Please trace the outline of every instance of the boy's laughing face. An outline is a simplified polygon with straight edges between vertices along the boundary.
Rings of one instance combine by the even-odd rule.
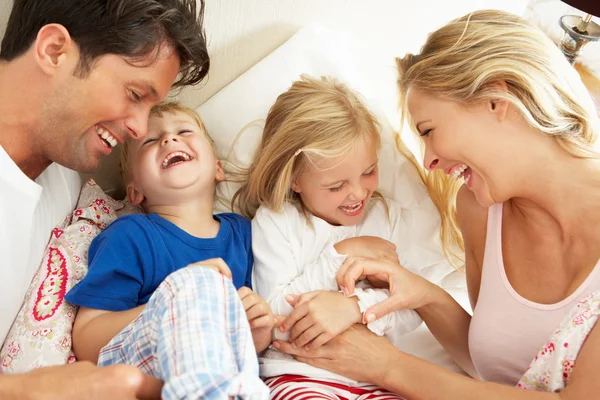
[[[144,206],[168,206],[205,196],[213,198],[216,182],[224,180],[223,169],[205,132],[190,116],[182,112],[164,113],[161,117],[151,116],[148,123],[148,135],[145,139],[131,142],[129,150],[129,163],[131,170],[131,181],[126,189],[132,204],[139,204],[145,200]]]

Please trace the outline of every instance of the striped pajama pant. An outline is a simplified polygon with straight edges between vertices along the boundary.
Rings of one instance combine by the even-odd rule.
[[[226,399],[230,397],[238,399],[260,400],[268,398],[268,390],[258,376],[258,362],[245,312],[233,283],[212,269],[200,267],[191,267],[181,269],[168,276],[152,296],[140,316],[110,341],[100,352],[98,364],[102,366],[117,364],[127,364],[136,366],[146,373],[164,381],[162,399]]]
[[[295,375],[281,375],[264,379],[270,391],[270,399],[275,400],[299,400],[312,399],[335,400],[406,400],[402,397],[373,385],[358,387],[352,387],[338,383],[320,379],[316,379]]]

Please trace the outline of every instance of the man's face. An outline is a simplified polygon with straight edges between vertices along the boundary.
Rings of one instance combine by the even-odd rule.
[[[101,157],[110,154],[116,145],[125,141],[128,134],[137,140],[146,136],[148,119],[150,108],[165,99],[179,71],[179,57],[167,46],[161,46],[156,60],[143,60],[132,62],[116,55],[105,55],[98,58],[85,78],[81,79],[70,74],[59,81],[45,103],[44,116],[37,136],[41,138],[41,151],[47,159],[80,172],[92,172],[98,167]]]

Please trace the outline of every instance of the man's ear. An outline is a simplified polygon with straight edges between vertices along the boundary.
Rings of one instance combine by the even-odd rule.
[[[139,206],[145,199],[145,197],[142,192],[137,189],[133,183],[129,183],[127,186],[126,191],[127,196],[130,202],[133,206]]]
[[[217,165],[215,179],[217,182],[221,182],[225,181],[226,178],[222,164],[223,163],[219,160],[217,160]]]
[[[488,111],[492,112],[495,115],[499,122],[501,122],[505,119],[508,112],[509,104],[508,100],[498,97],[499,98],[494,98],[487,101],[487,105]],[[494,82],[491,86],[493,90],[504,93],[508,93],[507,83],[503,80],[499,80],[501,81]]]
[[[40,68],[46,73],[50,75],[54,75],[58,69],[68,62],[68,56],[72,54],[78,59],[78,51],[77,47],[71,38],[69,32],[63,25],[57,24],[49,24],[42,27],[39,31],[33,46],[35,59]]]

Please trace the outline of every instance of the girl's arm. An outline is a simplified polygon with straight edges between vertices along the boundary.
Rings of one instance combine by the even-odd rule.
[[[335,278],[337,270],[346,257],[338,254],[333,248],[325,249],[316,261],[308,264],[300,265],[301,261],[296,259],[294,255],[298,250],[293,247],[301,245],[295,242],[301,237],[303,230],[308,228],[303,218],[293,206],[288,205],[283,213],[277,213],[261,207],[252,221],[252,242],[254,258],[253,285],[257,293],[265,299],[275,315],[288,315],[293,309],[285,298],[289,295],[297,295],[317,290],[339,290]]]

